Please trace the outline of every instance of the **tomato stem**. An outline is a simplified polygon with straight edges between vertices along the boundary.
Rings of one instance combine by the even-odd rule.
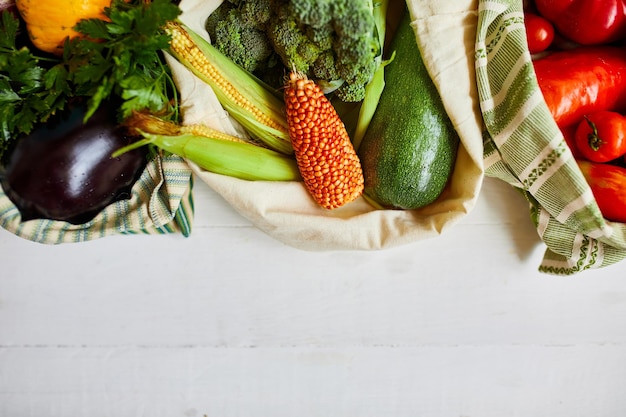
[[[596,125],[586,116],[584,117],[590,127],[592,132],[587,135],[589,147],[595,151],[598,151],[605,142],[599,137]]]

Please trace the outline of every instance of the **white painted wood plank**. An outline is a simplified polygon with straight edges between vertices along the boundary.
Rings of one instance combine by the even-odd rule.
[[[536,416],[565,417],[617,417],[626,413],[626,397],[622,394],[626,376],[625,351],[623,347],[582,345],[571,347],[511,346],[456,346],[409,348],[352,348],[346,349],[312,348],[188,348],[184,349],[129,347],[107,348],[60,348],[0,349],[3,366],[0,381],[0,415],[27,417],[74,417],[78,415],[96,417],[197,417],[282,416],[439,417],[443,416],[518,417]]]
[[[108,245],[112,240],[78,245],[68,252],[65,248],[48,248],[35,251],[55,251],[56,255],[47,261],[48,274],[23,251],[24,258],[4,265],[13,275],[0,280],[2,304],[0,343],[16,345],[196,344],[226,346],[325,344],[380,344],[403,345],[441,343],[527,343],[624,342],[625,333],[617,330],[626,324],[626,283],[620,274],[594,270],[579,277],[561,278],[542,275],[535,270],[542,251],[534,251],[528,259],[520,259],[497,226],[460,225],[455,233],[431,241],[375,253],[310,253],[284,247],[251,228],[211,229],[211,235],[198,235],[156,247],[154,240],[170,241],[169,237],[121,237],[118,245]],[[484,265],[486,249],[500,262]],[[475,244],[477,233],[493,245]]]

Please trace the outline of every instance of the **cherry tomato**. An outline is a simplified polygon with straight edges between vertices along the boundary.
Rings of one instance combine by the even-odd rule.
[[[575,143],[580,153],[587,159],[594,162],[609,162],[626,154],[626,117],[617,112],[607,111],[600,111],[585,116],[584,120],[579,123],[575,135]]]
[[[552,23],[546,19],[536,14],[529,12],[525,12],[524,17],[525,27],[529,51],[533,54],[542,52],[549,48],[554,39],[555,33]]]

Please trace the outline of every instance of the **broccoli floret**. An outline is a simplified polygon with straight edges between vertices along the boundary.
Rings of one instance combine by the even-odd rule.
[[[271,0],[260,0],[246,1],[240,0],[240,4],[238,8],[240,14],[240,18],[245,26],[253,27],[264,32],[267,22],[271,19],[273,13],[272,11]]]
[[[335,56],[331,50],[327,50],[319,55],[313,64],[311,68],[314,78],[324,80],[338,80],[342,78],[339,73],[335,64]]]
[[[322,51],[320,49],[317,45],[311,42],[307,39],[301,42],[298,46],[296,53],[304,60],[309,63],[315,62]]]
[[[376,69],[376,65],[374,60],[375,52],[372,47],[372,43],[367,39],[350,40],[346,38],[337,38],[334,49],[336,56],[336,64],[337,70],[341,78],[351,83],[367,83]],[[370,56],[369,60],[362,59]]]
[[[332,9],[333,5],[333,0],[290,0],[290,6],[293,14],[301,24],[310,26],[314,28],[320,28],[330,23],[333,18],[333,13]]]
[[[336,97],[345,102],[357,102],[362,101],[365,97],[365,85],[358,83],[352,83],[344,82],[335,92]]]
[[[266,68],[268,58],[272,55],[273,51],[272,47],[264,31],[256,29],[255,27],[245,25],[240,18],[240,14],[238,9],[231,9],[222,20],[218,21],[215,27],[215,35],[214,44],[216,48],[232,59],[237,64],[248,71],[252,72]]]
[[[216,35],[216,28],[220,21],[224,20],[228,14],[234,7],[232,3],[228,1],[223,1],[207,18],[205,22],[205,28],[207,32],[214,43]]]
[[[341,9],[341,12],[337,12],[338,17],[333,20],[334,27],[339,39],[369,39],[375,34],[375,23],[371,10],[364,1],[348,1],[347,3],[352,7],[348,9]]]
[[[210,14],[205,23],[205,27],[215,47],[230,58],[241,67],[251,72],[262,71],[271,66],[276,60],[272,59],[275,54],[271,45],[265,33],[267,23],[272,15],[271,0],[227,0],[222,2],[214,12]]]
[[[322,51],[331,50],[333,46],[334,40],[336,35],[333,27],[331,23],[329,23],[320,27],[315,27],[309,26],[305,28],[305,32],[308,39],[312,42]]]
[[[283,18],[279,18],[271,20],[268,26],[267,35],[275,51],[281,58],[285,66],[290,69],[294,69],[308,74],[310,64],[314,61],[319,53],[315,54],[313,45],[306,36],[292,16],[285,14]],[[302,56],[301,52],[306,52]]]
[[[375,58],[380,54],[381,47],[378,43],[375,21],[369,5],[362,1],[340,0],[335,3],[337,16],[342,16],[334,19],[334,26],[337,36],[333,47],[336,55],[336,64],[338,73],[346,82],[337,93],[344,101],[355,101],[348,98],[352,98],[358,101],[364,94],[364,87],[372,77],[377,67]]]

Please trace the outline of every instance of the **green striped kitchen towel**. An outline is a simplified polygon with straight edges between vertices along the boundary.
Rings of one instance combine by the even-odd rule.
[[[525,36],[522,0],[479,0],[475,63],[480,105],[486,129],[484,136],[484,152],[485,174],[505,181],[522,192],[529,202],[531,218],[536,226],[538,234],[547,247],[539,268],[542,272],[559,275],[571,275],[587,269],[605,267],[626,258],[626,225],[607,221],[601,215],[593,196],[543,98],[536,79]]]
[[[108,206],[89,222],[77,226],[66,222],[41,219],[22,222],[18,209],[0,188],[0,226],[20,237],[39,243],[56,244],[87,241],[116,234],[154,234],[181,233],[185,236],[190,235],[194,211],[192,191],[193,179],[190,168],[182,158],[173,155],[164,157],[157,156],[148,163],[141,176],[134,185],[129,199],[116,202]]]

